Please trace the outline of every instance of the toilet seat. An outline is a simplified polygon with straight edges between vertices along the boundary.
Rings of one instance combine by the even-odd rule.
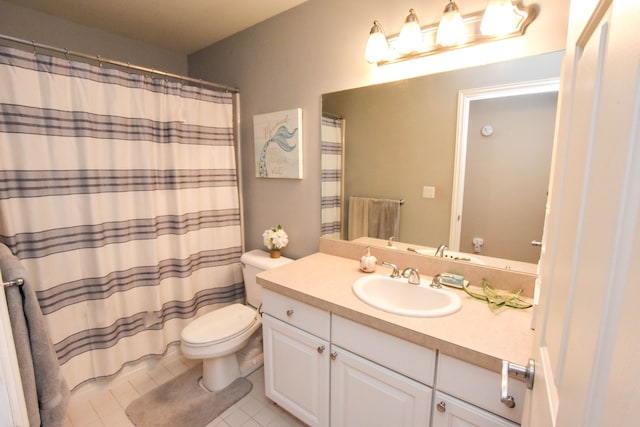
[[[257,310],[239,303],[235,303],[215,310],[200,317],[193,321],[183,329],[181,336],[183,343],[193,347],[202,347],[227,341],[243,334],[254,327],[260,320]]]

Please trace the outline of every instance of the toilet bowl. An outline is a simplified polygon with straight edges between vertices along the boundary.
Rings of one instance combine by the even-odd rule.
[[[242,255],[241,260],[243,267],[243,276],[247,298],[247,305],[234,303],[212,311],[190,322],[181,332],[181,351],[186,358],[203,360],[203,369],[202,386],[211,391],[217,391],[223,389],[242,374],[236,353],[246,346],[250,339],[262,325],[261,317],[256,307],[260,306],[262,299],[261,286],[256,283],[256,275],[260,272],[286,264],[292,260],[284,257],[273,259],[266,252],[259,250],[253,250]]]

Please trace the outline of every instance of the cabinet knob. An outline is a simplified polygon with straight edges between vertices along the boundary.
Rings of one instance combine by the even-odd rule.
[[[317,348],[317,352],[320,354],[322,354],[325,348],[326,347],[322,345],[318,347]]]
[[[436,405],[436,408],[439,412],[444,413],[446,410],[446,404],[443,400]]]
[[[286,315],[289,317],[291,317],[294,312],[293,309],[289,309],[287,310],[286,311]]]
[[[336,360],[337,356],[337,352],[331,352],[330,356],[331,360]]]

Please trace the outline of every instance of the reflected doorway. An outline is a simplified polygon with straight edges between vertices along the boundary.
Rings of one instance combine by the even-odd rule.
[[[507,258],[530,263],[537,263],[540,256],[540,248],[531,244],[542,239],[553,141],[557,100],[557,82],[530,82],[523,85],[475,90],[471,93],[461,94],[461,103],[466,108],[459,108],[459,120],[466,117],[460,137],[465,139],[457,143],[456,161],[462,172],[454,187],[454,206],[452,210],[451,236],[452,250],[500,258]]]

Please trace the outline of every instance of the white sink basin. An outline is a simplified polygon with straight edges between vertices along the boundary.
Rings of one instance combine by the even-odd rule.
[[[430,288],[431,280],[421,279],[420,285],[409,284],[407,280],[403,278],[393,279],[385,275],[374,274],[357,279],[352,286],[353,290],[357,297],[367,304],[374,307],[387,312],[412,317],[439,317],[454,313],[461,308],[461,299],[453,290]]]

